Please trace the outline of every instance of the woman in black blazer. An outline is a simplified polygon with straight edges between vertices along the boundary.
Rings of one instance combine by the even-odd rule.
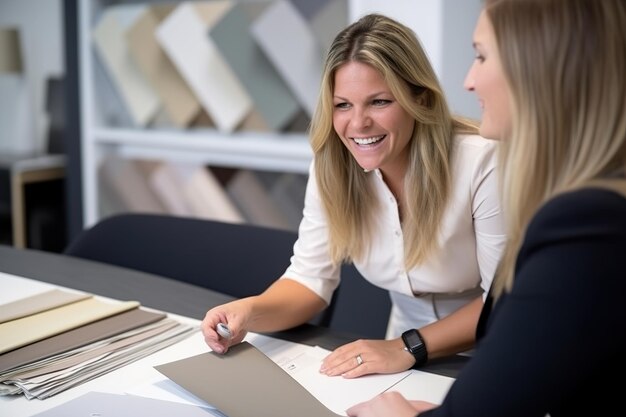
[[[623,395],[615,382],[626,376],[626,79],[626,2],[622,0],[486,0],[474,34],[475,60],[466,78],[466,88],[476,93],[483,109],[480,135],[502,140],[502,182],[504,210],[510,237],[479,322],[477,349],[440,406],[406,399],[397,393],[388,392],[348,410],[348,415],[362,417],[465,416],[487,417],[601,415],[623,408]]]

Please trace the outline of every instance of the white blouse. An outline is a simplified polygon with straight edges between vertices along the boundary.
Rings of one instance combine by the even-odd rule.
[[[480,288],[486,293],[490,285],[505,242],[504,228],[498,190],[496,142],[476,135],[460,135],[455,138],[451,159],[452,184],[450,197],[438,236],[440,250],[419,266],[407,271],[405,267],[404,242],[396,199],[386,185],[379,170],[375,170],[368,174],[376,194],[383,203],[373,234],[377,238],[371,244],[367,259],[355,262],[355,266],[364,277],[373,284],[390,291],[393,305],[391,325],[396,315],[393,334],[431,322],[452,312],[458,304],[420,323],[414,323],[411,301],[428,295],[444,293],[446,298],[471,291],[475,295]],[[333,292],[340,281],[340,267],[332,265],[328,251],[328,226],[319,193],[312,164],[310,168],[302,220],[299,227],[299,235],[290,264],[283,277],[292,279],[303,284],[329,303]],[[470,300],[463,295],[463,303]]]

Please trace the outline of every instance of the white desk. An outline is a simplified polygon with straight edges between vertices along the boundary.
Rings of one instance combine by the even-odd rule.
[[[62,255],[27,249],[19,249],[0,244],[0,273],[33,278],[22,280],[23,285],[0,280],[0,303],[7,302],[11,293],[14,298],[26,296],[35,289],[43,290],[55,286],[83,291],[113,299],[139,301],[143,307],[169,312],[169,316],[186,323],[197,324],[208,308],[233,299],[208,289],[149,274]],[[202,336],[198,334],[129,365],[44,400],[27,400],[23,397],[0,397],[0,417],[15,417],[30,416],[91,391],[118,393],[135,393],[136,388],[146,386],[164,377],[153,366],[207,352]],[[432,373],[415,372],[392,388],[411,398],[430,400],[435,402],[445,394],[453,380],[439,375],[454,376],[466,361],[465,357],[455,357],[435,362],[424,369]],[[310,346],[319,346],[330,350],[355,339],[350,335],[343,334],[321,327],[306,325],[288,331],[272,334],[277,338]]]
[[[28,417],[60,404],[90,391],[124,394],[129,393],[133,394],[146,392],[145,388],[161,382],[165,379],[162,374],[155,370],[154,366],[189,357],[209,351],[199,331],[184,340],[124,367],[43,400],[27,400],[24,396],[8,397],[0,397],[0,416]],[[438,402],[444,396],[453,380],[451,378],[423,372],[414,372],[392,388],[408,396]],[[0,288],[7,289],[0,296],[0,304],[8,302],[53,288],[64,288],[55,285],[3,273],[0,273]],[[182,322],[199,325],[199,320],[173,314],[167,315]],[[253,344],[256,337],[261,343],[266,336],[251,335],[250,340]],[[175,391],[171,389],[172,398],[160,398],[163,399],[175,399]],[[294,343],[284,341],[285,346]],[[173,388],[176,385],[168,381]]]

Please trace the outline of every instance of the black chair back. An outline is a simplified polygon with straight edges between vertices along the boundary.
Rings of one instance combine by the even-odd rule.
[[[385,339],[386,332],[391,306],[391,302],[388,291],[374,285],[365,279],[352,264],[342,265],[341,283],[333,298],[332,313],[328,327],[343,332],[350,333],[360,338],[375,339]]]
[[[239,298],[260,293],[285,272],[297,237],[295,232],[268,228],[246,224],[238,224],[168,215],[128,213],[115,215],[104,219],[80,234],[63,252],[68,255],[120,266],[171,278],[207,288]]]
[[[289,264],[297,236],[297,232],[244,224],[240,224],[168,215],[136,213],[124,213],[108,217],[82,232],[63,252],[68,255],[146,272],[204,287],[238,298],[259,294],[284,273]],[[343,265],[342,270],[342,282],[335,294],[331,305],[310,322],[364,338],[384,338],[391,304],[387,291],[370,284],[359,273],[353,265]]]

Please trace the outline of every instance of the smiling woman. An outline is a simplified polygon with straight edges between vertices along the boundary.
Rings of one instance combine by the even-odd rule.
[[[333,127],[347,148],[360,166],[369,171],[379,168],[385,171],[405,171],[408,164],[407,146],[412,135],[415,121],[393,96],[380,73],[369,65],[354,61],[346,64],[337,70],[335,77]],[[399,189],[391,189],[395,196],[401,195]]]
[[[482,24],[477,26],[473,44],[475,51],[475,59],[465,79],[465,88],[477,94],[482,112],[480,128],[480,134],[485,137],[497,139],[508,136],[507,126],[511,123],[511,115],[508,86],[501,67],[498,49],[490,27],[483,22],[486,18],[483,13],[478,19]]]
[[[314,157],[309,176],[302,219],[291,262],[283,276],[257,297],[246,298],[209,310],[202,325],[206,341],[213,350],[221,352],[243,339],[247,331],[276,331],[303,323],[328,306],[339,283],[342,263],[352,262],[365,279],[389,292],[392,304],[385,340],[361,340],[341,346],[325,359],[320,372],[351,378],[367,374],[396,372],[423,365],[429,359],[460,352],[473,346],[476,323],[483,303],[482,294],[489,287],[505,240],[497,189],[496,142],[478,136],[476,125],[451,115],[436,76],[415,34],[402,24],[379,14],[370,14],[349,26],[336,36],[327,55],[317,107],[312,120],[310,136]],[[218,337],[214,327],[220,322],[227,323],[234,337],[228,341]]]

